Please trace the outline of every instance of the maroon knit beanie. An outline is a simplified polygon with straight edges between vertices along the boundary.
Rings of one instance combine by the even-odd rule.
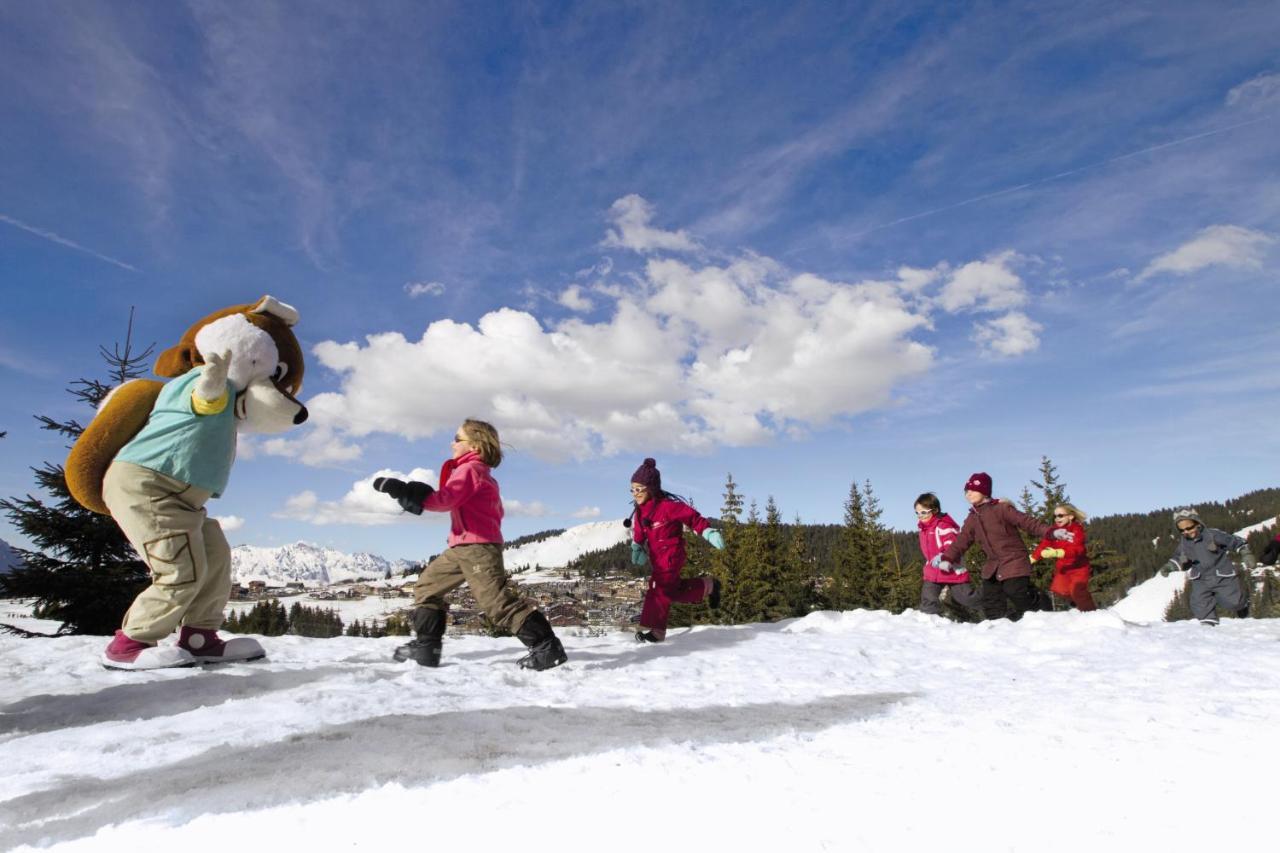
[[[964,491],[977,491],[990,499],[992,492],[992,480],[989,474],[982,472],[978,472],[971,475],[964,487]]]
[[[652,458],[646,458],[641,465],[634,473],[631,478],[631,482],[645,486],[652,497],[656,497],[662,493],[660,472],[656,467],[656,461]]]

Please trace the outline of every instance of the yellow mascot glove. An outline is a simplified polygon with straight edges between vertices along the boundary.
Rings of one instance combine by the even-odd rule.
[[[1051,559],[1056,559],[1064,557],[1066,553],[1064,549],[1060,549],[1048,548],[1041,551],[1042,558]]]

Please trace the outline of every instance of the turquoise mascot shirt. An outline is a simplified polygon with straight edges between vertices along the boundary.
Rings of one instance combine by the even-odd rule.
[[[229,402],[219,414],[195,415],[191,404],[192,388],[202,372],[201,366],[165,384],[147,422],[139,433],[114,458],[163,473],[180,481],[211,491],[213,497],[220,497],[227,484],[236,449],[236,432],[234,414],[234,389],[228,384]]]

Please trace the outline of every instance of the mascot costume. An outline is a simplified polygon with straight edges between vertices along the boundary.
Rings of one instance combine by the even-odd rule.
[[[112,391],[73,447],[66,463],[66,481],[73,497],[87,509],[112,516],[151,571],[151,585],[137,596],[101,660],[110,669],[139,670],[261,658],[266,653],[252,638],[220,639],[217,633],[231,589],[231,551],[219,523],[206,515],[205,503],[224,491],[235,455],[237,432],[280,433],[307,420],[307,409],[295,398],[301,388],[304,364],[301,348],[292,330],[299,317],[295,309],[267,295],[257,302],[218,310],[190,327],[177,345],[160,354],[153,372],[172,381],[133,380]],[[180,629],[176,646],[158,645],[176,629]]]

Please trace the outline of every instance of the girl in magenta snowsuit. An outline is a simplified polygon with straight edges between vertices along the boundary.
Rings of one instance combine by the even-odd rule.
[[[953,601],[969,610],[981,611],[981,600],[979,595],[969,582],[969,574],[963,563],[957,563],[944,570],[932,564],[933,559],[942,553],[959,535],[961,528],[948,514],[942,512],[939,499],[932,493],[923,493],[917,498],[914,507],[919,529],[919,543],[924,557],[923,576],[919,610],[924,613],[937,615],[941,613],[941,596],[947,591]]]
[[[640,626],[635,638],[640,642],[662,642],[665,638],[670,608],[673,603],[697,603],[706,600],[713,609],[719,606],[720,582],[707,574],[694,579],[681,579],[680,574],[686,560],[683,532],[685,525],[700,534],[717,549],[724,549],[724,541],[719,531],[710,528],[708,521],[687,504],[662,490],[660,473],[653,458],[647,458],[631,477],[631,493],[636,507],[629,521],[632,534],[632,562],[637,565],[651,564],[652,569],[640,617]]]

